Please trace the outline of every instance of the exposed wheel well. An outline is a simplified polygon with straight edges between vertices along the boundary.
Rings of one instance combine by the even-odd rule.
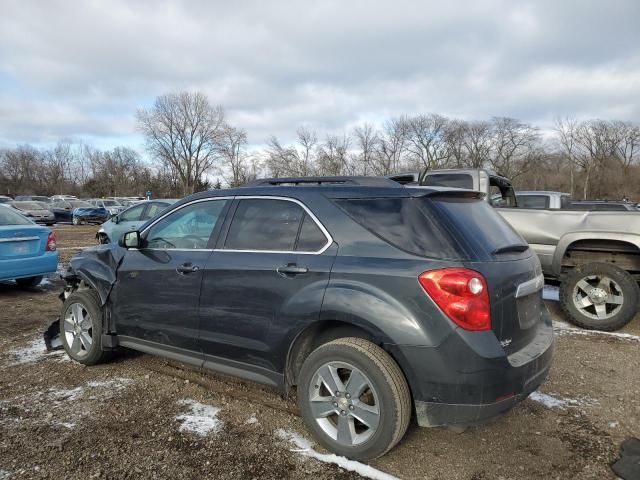
[[[640,251],[636,245],[628,242],[616,240],[608,240],[590,239],[575,241],[569,245],[564,254],[561,265],[563,270],[570,269],[582,265],[590,263],[606,263],[614,265],[626,271],[633,273],[640,273]]]
[[[338,338],[349,337],[355,337],[365,339],[381,346],[383,342],[379,341],[371,333],[360,327],[346,322],[328,320],[315,323],[309,326],[297,336],[289,350],[286,366],[285,375],[285,381],[288,388],[297,384],[298,375],[302,365],[309,354],[319,346],[329,342]]]

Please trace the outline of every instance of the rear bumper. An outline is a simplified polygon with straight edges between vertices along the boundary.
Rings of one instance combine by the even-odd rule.
[[[46,252],[45,254],[36,257],[5,260],[0,260],[0,280],[5,280],[43,275],[57,271],[58,257],[57,252]]]
[[[546,318],[533,341],[519,351],[507,356],[492,332],[467,332],[459,331],[437,347],[397,347],[389,349],[402,365],[412,390],[419,426],[472,425],[482,424],[507,411],[524,399],[544,382],[550,369],[553,353],[553,333],[551,322]]]

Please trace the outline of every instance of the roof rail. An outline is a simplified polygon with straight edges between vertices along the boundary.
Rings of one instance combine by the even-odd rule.
[[[328,186],[343,185],[358,186],[381,187],[402,187],[396,182],[386,178],[379,177],[357,176],[319,176],[317,177],[288,177],[259,179],[245,184],[244,187],[268,186],[320,186],[324,185]]]

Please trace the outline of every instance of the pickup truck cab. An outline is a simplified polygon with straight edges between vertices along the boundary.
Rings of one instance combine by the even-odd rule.
[[[565,209],[520,207],[520,199],[508,179],[484,169],[429,170],[415,175],[411,181],[408,173],[390,176],[391,179],[407,185],[433,186],[445,186],[479,191],[485,194],[485,198],[529,244],[539,257],[545,277],[560,281],[560,299],[563,310],[570,321],[586,329],[616,330],[627,324],[635,316],[640,296],[640,216],[637,211],[626,210],[616,211],[585,210],[570,204]]]
[[[571,208],[572,204],[571,199],[571,195],[567,193],[550,191],[517,191],[516,194],[518,208],[539,209],[566,209]],[[589,208],[585,208],[585,210],[589,210]]]

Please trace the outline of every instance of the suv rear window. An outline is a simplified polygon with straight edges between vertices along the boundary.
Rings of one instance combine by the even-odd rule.
[[[336,200],[336,204],[358,223],[377,236],[400,249],[419,256],[438,258],[474,260],[485,259],[498,249],[506,246],[526,244],[522,238],[484,201],[475,197],[442,195],[434,197],[400,198],[346,199]]]

